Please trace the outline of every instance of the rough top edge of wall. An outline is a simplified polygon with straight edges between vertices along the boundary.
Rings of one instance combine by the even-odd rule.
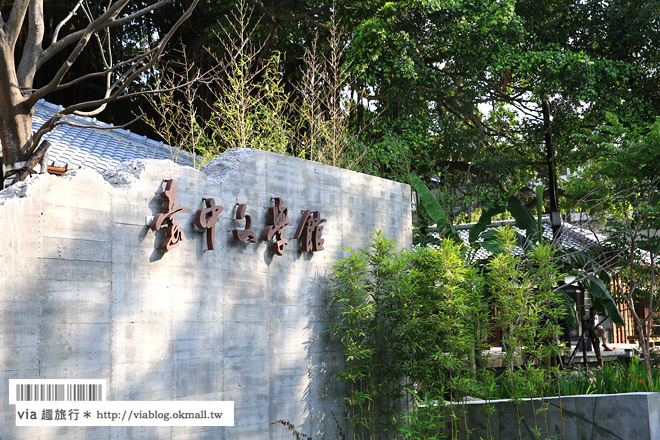
[[[112,170],[107,170],[102,173],[104,179],[109,183],[115,187],[124,188],[130,187],[133,184],[139,180],[140,176],[145,169],[147,163],[151,160],[139,159],[135,159],[120,163],[118,167]]]
[[[395,181],[377,176],[369,175],[356,171],[338,167],[293,156],[289,156],[264,150],[247,148],[233,148],[226,151],[219,156],[210,160],[206,165],[200,168],[207,176],[211,180],[221,183],[238,167],[240,163],[255,156],[257,161],[265,155],[274,157],[280,157],[287,160],[292,160],[337,170],[345,175],[355,175],[368,176],[373,179],[397,184],[406,187],[410,188],[410,184]]]
[[[109,183],[113,183],[110,179],[100,173],[96,170],[89,168],[79,168],[68,172],[61,176],[57,176],[48,174],[38,174],[23,181],[13,185],[0,191],[0,206],[4,205],[7,201],[15,199],[28,197],[31,192],[41,186],[45,186],[49,185],[50,179],[58,179],[70,181],[76,178],[80,178],[104,182],[104,178]],[[140,168],[144,169],[144,164],[137,164],[131,167],[136,169]],[[119,167],[115,172],[119,172],[122,167]]]
[[[167,159],[133,159],[132,160],[120,163],[115,169],[101,172],[88,168],[82,168],[70,171],[59,177],[43,174],[38,175],[0,191],[0,206],[10,199],[26,197],[35,185],[50,178],[58,178],[66,180],[71,180],[77,177],[81,177],[105,181],[113,187],[125,190],[134,185],[141,177],[144,171],[152,166],[156,167],[166,164],[187,169],[195,169],[188,166],[178,165]],[[199,170],[210,180],[219,183],[224,182],[240,164],[252,158],[257,154],[265,154],[284,157],[301,161],[316,163],[305,159],[295,158],[261,150],[242,148],[232,148],[212,160]],[[341,169],[342,172],[348,173],[363,174],[355,171]],[[317,164],[324,167],[337,168],[319,163]],[[375,176],[369,176],[375,179],[386,180]],[[396,182],[404,186],[408,186],[407,184]]]
[[[102,172],[89,168],[81,168],[69,171],[61,176],[57,176],[46,174],[38,174],[24,181],[11,186],[0,191],[0,206],[4,205],[7,201],[19,198],[24,198],[28,196],[32,190],[41,185],[48,185],[49,179],[61,179],[67,181],[72,181],[73,179],[80,178],[95,180],[109,184],[114,188],[127,189],[139,180],[142,174],[150,164],[158,166],[160,162],[175,164],[169,160],[145,159],[134,159],[129,161],[123,162],[115,169]],[[175,165],[185,168],[191,168],[180,165]]]
[[[233,148],[226,151],[219,156],[210,160],[209,163],[202,167],[201,169],[207,176],[210,180],[221,183],[230,175],[232,171],[236,169],[241,162],[254,156],[254,151],[256,150],[245,148]]]
[[[28,194],[28,190],[34,185],[38,182],[42,181],[49,178],[49,175],[45,174],[38,174],[22,182],[19,182],[0,191],[0,206],[4,205],[7,201],[12,200],[18,198],[25,198]]]

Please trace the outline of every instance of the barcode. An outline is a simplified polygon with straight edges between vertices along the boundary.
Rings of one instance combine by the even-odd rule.
[[[67,385],[61,384],[16,384],[16,401],[100,401],[102,394],[102,386],[99,384],[71,384]]]
[[[16,387],[16,401],[64,401],[65,385],[48,384],[18,384]]]
[[[95,384],[79,384],[75,385],[67,385],[67,393],[69,401],[94,401],[101,400],[101,385]]]
[[[105,384],[105,380],[36,380],[10,380],[10,403],[21,402],[78,401],[105,401],[105,396],[104,390]]]

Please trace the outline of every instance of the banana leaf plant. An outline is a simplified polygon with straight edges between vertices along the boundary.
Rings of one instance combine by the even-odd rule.
[[[564,265],[568,270],[568,275],[576,278],[578,284],[585,290],[589,292],[592,304],[599,313],[605,316],[609,316],[617,326],[624,326],[624,321],[612,296],[607,286],[610,286],[611,278],[609,273],[600,266],[597,261],[584,250],[575,248],[563,248],[558,251],[558,255],[561,259]]]
[[[517,232],[518,244],[523,250],[535,246],[544,241],[542,220],[543,206],[543,188],[540,184],[536,189],[536,215],[527,207],[512,198],[515,191],[510,192],[505,198],[506,202],[483,213],[469,232],[468,239],[471,248],[476,250],[480,247],[494,254],[505,251],[494,237],[494,230],[487,228],[492,222],[492,218],[508,210],[515,221],[517,227],[525,231],[525,236]],[[617,326],[624,326],[624,321],[607,287],[610,282],[610,277],[586,252],[574,248],[560,249],[556,251],[563,264],[567,275],[575,276],[584,290],[589,292],[593,305],[599,313],[610,317]],[[411,174],[410,179],[411,184],[418,194],[426,212],[436,224],[440,237],[448,237],[457,241],[461,241],[459,234],[433,194],[418,176]],[[572,326],[579,326],[575,301],[562,290],[559,290],[561,304],[566,308],[568,324]]]
[[[525,231],[525,235],[518,234],[518,245],[524,249],[535,246],[544,241],[542,218],[543,209],[542,202],[543,187],[539,185],[536,189],[536,217],[530,209],[516,201],[509,200],[506,204],[494,208],[483,213],[478,222],[470,229],[469,238],[470,244],[473,248],[482,247],[494,254],[502,251],[494,237],[492,230],[487,230],[494,216],[502,213],[508,210],[514,219],[517,227]],[[567,275],[575,276],[584,290],[589,292],[593,305],[599,313],[610,317],[617,326],[624,326],[624,321],[607,287],[611,280],[608,273],[601,268],[585,251],[573,248],[559,248],[556,253],[561,260]],[[575,301],[562,291],[562,301],[568,312],[569,325],[577,326],[579,322],[576,311]],[[511,197],[511,192],[506,199]]]
[[[426,212],[429,217],[436,225],[440,238],[447,237],[459,242],[461,241],[460,237],[449,218],[433,194],[429,189],[417,175],[411,173],[410,178],[411,186],[415,189]]]

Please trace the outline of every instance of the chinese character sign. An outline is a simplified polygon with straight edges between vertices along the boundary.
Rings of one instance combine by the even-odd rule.
[[[165,181],[164,191],[155,193],[160,195],[164,201],[163,212],[156,214],[149,224],[150,228],[156,231],[166,226],[166,237],[160,247],[161,250],[166,251],[178,245],[185,237],[179,221],[175,220],[176,215],[187,210],[178,206],[176,182],[171,179]],[[282,199],[278,197],[274,199],[274,206],[268,207],[267,224],[262,236],[263,241],[273,242],[273,253],[282,256],[289,241],[284,235],[285,228],[294,224],[288,218],[288,208],[282,204]],[[320,211],[303,210],[293,239],[301,240],[301,251],[306,252],[314,252],[324,250],[323,228],[322,224],[326,222],[326,218],[321,218]],[[224,209],[221,205],[216,205],[214,198],[202,198],[205,207],[196,211],[194,218],[194,225],[206,232],[207,250],[215,250],[215,228]],[[245,228],[238,227],[227,231],[232,233],[234,241],[258,242],[258,236],[252,229],[252,218],[246,214],[246,204],[241,204],[237,202],[235,211],[234,220],[245,220]]]
[[[324,242],[322,235],[323,226],[319,226],[327,220],[320,218],[320,213],[317,211],[304,210],[293,239],[302,239],[302,252],[311,252],[322,251]]]
[[[266,241],[270,241],[275,235],[275,240],[273,244],[273,250],[275,254],[282,256],[285,248],[288,244],[288,240],[283,237],[283,233],[285,228],[292,225],[294,223],[288,221],[287,217],[288,213],[288,208],[281,205],[281,198],[275,198],[274,206],[268,208],[268,225],[264,231],[263,238]]]
[[[223,211],[223,207],[215,204],[214,198],[205,198],[204,200],[206,207],[197,211],[195,217],[195,225],[200,228],[206,229],[207,245],[208,250],[214,250],[215,236],[215,226],[219,219],[219,215]]]
[[[163,212],[156,215],[150,225],[151,229],[155,231],[160,229],[164,224],[166,227],[166,238],[161,246],[161,250],[166,251],[176,246],[186,238],[180,227],[180,223],[175,220],[175,215],[185,211],[187,209],[178,207],[176,198],[177,194],[176,184],[174,180],[165,180],[165,186],[164,191],[158,193],[164,201],[164,205]]]
[[[235,220],[240,220],[245,219],[245,227],[242,229],[235,229],[231,230],[234,240],[239,241],[246,240],[253,243],[257,243],[258,239],[256,234],[251,230],[252,226],[252,221],[250,215],[245,214],[246,204],[237,204],[235,215]]]

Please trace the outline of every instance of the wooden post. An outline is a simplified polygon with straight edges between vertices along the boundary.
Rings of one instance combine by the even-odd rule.
[[[44,139],[35,151],[31,158],[27,161],[25,165],[18,173],[13,180],[10,185],[12,185],[20,181],[24,180],[31,174],[30,170],[34,169],[35,166],[40,163],[45,154],[50,146],[50,143]]]

